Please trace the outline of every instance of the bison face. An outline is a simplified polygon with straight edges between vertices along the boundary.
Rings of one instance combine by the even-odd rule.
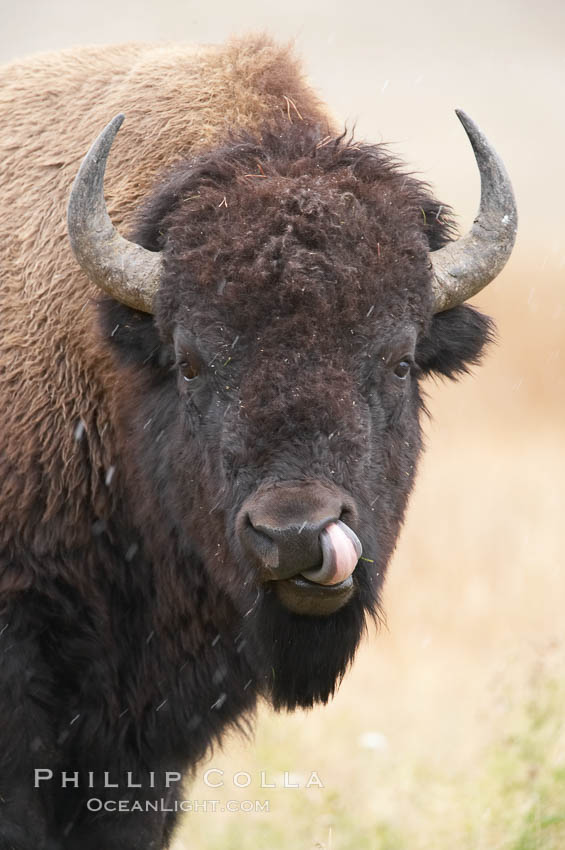
[[[357,147],[338,140],[328,144],[302,129],[265,135],[261,143],[240,140],[208,157],[181,165],[155,193],[141,213],[135,240],[149,249],[162,251],[164,273],[151,317],[108,300],[102,306],[107,341],[120,350],[126,377],[119,401],[129,435],[126,461],[141,510],[139,527],[176,539],[187,571],[195,558],[204,565],[209,581],[232,601],[236,621],[276,704],[308,704],[328,697],[355,651],[367,613],[376,615],[383,577],[401,525],[420,450],[420,377],[432,370],[452,376],[476,361],[488,336],[488,320],[465,306],[434,315],[428,252],[447,240],[448,226],[426,188],[397,170],[380,148]]]

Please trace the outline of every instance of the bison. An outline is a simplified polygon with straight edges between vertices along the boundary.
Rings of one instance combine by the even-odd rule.
[[[456,240],[449,210],[380,145],[363,144],[340,132],[303,77],[291,50],[264,37],[247,37],[218,48],[130,45],[48,54],[5,67],[0,86],[1,285],[0,384],[0,847],[4,850],[144,850],[167,847],[175,824],[179,782],[228,728],[247,725],[259,697],[287,710],[328,701],[353,657],[368,618],[378,616],[383,577],[400,530],[420,451],[421,382],[429,374],[457,377],[479,361],[492,332],[491,321],[464,302],[493,279],[511,253],[517,222],[512,190],[501,161],[472,120],[459,112],[483,181],[479,214],[469,234]],[[116,798],[128,802],[127,812],[105,804]],[[95,138],[71,189],[81,158]]]

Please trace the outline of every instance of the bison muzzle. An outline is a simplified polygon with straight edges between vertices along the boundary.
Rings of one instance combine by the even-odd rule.
[[[275,486],[257,491],[243,504],[236,521],[237,534],[245,557],[257,566],[258,573],[267,581],[275,581],[274,589],[282,603],[291,610],[301,614],[322,615],[333,613],[346,603],[354,591],[352,574],[362,553],[362,546],[356,533],[342,519],[356,513],[352,499],[335,488],[331,488],[323,481],[304,482]]]

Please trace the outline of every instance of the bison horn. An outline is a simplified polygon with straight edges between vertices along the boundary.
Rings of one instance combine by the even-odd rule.
[[[162,259],[160,253],[150,251],[123,238],[112,224],[106,208],[103,185],[106,162],[112,144],[125,116],[119,113],[102,131],[86,155],[73,184],[68,207],[68,232],[74,256],[91,281],[117,300],[131,307],[151,314],[153,298],[159,287],[162,274]]]
[[[435,312],[441,312],[462,303],[477,293],[493,280],[503,268],[512,251],[516,235],[517,223],[517,209],[511,183],[501,159],[472,119],[461,110],[455,111],[465,130],[473,148],[481,179],[481,196],[478,214],[469,233],[431,254],[433,274],[432,286],[435,299]]]

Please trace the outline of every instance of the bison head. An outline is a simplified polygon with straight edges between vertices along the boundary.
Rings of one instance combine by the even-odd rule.
[[[422,183],[402,173],[382,147],[329,138],[306,126],[265,129],[260,139],[239,135],[223,147],[180,164],[164,178],[140,212],[132,243],[115,232],[105,210],[102,187],[105,160],[122,118],[109,125],[86,158],[73,189],[69,217],[72,248],[87,274],[113,296],[101,305],[108,342],[118,349],[130,384],[120,409],[131,437],[128,450],[144,505],[163,533],[174,535],[186,570],[198,558],[212,583],[231,601],[237,633],[275,705],[308,705],[328,698],[355,651],[367,614],[377,615],[384,574],[401,526],[420,451],[421,379],[431,371],[453,377],[477,362],[492,330],[488,319],[461,302],[495,276],[510,252],[515,228],[513,198],[503,167],[472,122],[464,116],[484,181],[479,220],[468,238],[450,243],[451,226],[445,210]]]

